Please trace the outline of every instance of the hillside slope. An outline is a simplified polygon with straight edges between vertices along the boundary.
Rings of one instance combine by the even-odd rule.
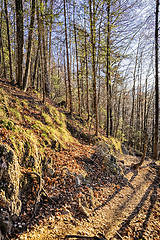
[[[87,122],[75,115],[69,117],[66,111],[55,107],[53,102],[49,98],[44,105],[38,92],[29,92],[25,93],[17,88],[10,85],[6,82],[1,80],[0,85],[0,201],[1,212],[0,215],[1,228],[0,239],[6,234],[11,239],[52,239],[63,238],[67,234],[74,234],[94,236],[100,233],[108,239],[116,239],[120,238],[129,239],[137,239],[151,235],[153,239],[159,239],[160,230],[159,217],[159,205],[158,201],[160,198],[159,183],[156,174],[156,168],[150,167],[151,159],[147,159],[142,168],[138,171],[133,171],[129,168],[131,164],[140,160],[138,158],[122,154],[121,143],[117,140],[113,138],[106,138],[101,135],[97,138],[91,133],[88,130]],[[154,220],[154,227],[152,224]]]

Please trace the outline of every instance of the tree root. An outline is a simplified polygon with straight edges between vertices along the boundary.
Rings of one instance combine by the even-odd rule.
[[[45,189],[43,187],[43,180],[41,176],[36,172],[29,171],[25,170],[21,170],[21,173],[28,175],[34,175],[38,177],[39,187],[39,189],[37,193],[37,197],[35,203],[32,217],[29,219],[25,226],[26,228],[29,224],[34,218],[37,213],[39,204],[40,202],[40,200],[42,193],[49,199],[51,203],[55,204],[55,201],[50,197],[49,196]]]

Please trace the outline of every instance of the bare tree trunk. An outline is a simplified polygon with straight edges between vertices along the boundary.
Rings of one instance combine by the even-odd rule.
[[[118,114],[117,118],[118,116],[117,123],[115,131],[115,137],[117,137],[117,135],[119,124],[120,116],[120,112],[121,98],[121,92],[120,94],[118,104],[118,109],[117,116]]]
[[[32,79],[33,79],[33,83],[36,82],[35,81],[37,68],[39,55],[39,47],[38,45],[37,50],[35,62],[33,74]],[[33,85],[33,89],[34,87],[34,83]]]
[[[2,52],[3,66],[3,74],[5,79],[7,77],[6,70],[5,58],[4,54],[3,45],[3,40],[2,43]]]
[[[132,107],[130,120],[130,124],[129,139],[129,145],[132,146],[133,144],[133,130],[134,118],[135,102],[135,90],[136,76],[136,72],[138,57],[139,46],[138,44],[136,57],[134,70],[133,77],[133,82],[132,97]]]
[[[10,73],[10,79],[12,84],[14,84],[14,81],[12,71],[12,59],[11,50],[10,35],[9,22],[8,17],[8,13],[7,2],[8,1],[4,0],[5,14],[7,29],[8,46],[9,55],[9,59]]]
[[[85,108],[84,105],[84,91],[83,76],[83,59],[80,60],[81,70],[80,71],[81,75],[79,76],[81,76],[80,81],[81,95],[81,113],[83,114]]]
[[[88,117],[87,120],[89,120],[90,116],[89,101],[89,89],[88,74],[88,61],[87,46],[87,35],[86,34],[88,33],[85,32],[85,60],[86,74],[85,73],[86,77],[86,87],[87,101],[87,113]],[[84,19],[85,25],[86,28],[86,19]]]
[[[73,13],[74,23],[74,30],[75,44],[76,58],[77,75],[77,81],[78,95],[78,111],[80,117],[81,111],[81,103],[80,94],[80,90],[79,75],[79,67],[78,56],[77,41],[76,27],[75,20],[75,4],[74,7]]]
[[[53,22],[52,14],[53,4],[53,0],[51,0],[50,14],[50,18],[49,33],[49,57],[48,55],[49,59],[49,72],[48,70],[49,79],[50,81],[51,75],[51,48],[52,34],[52,20]]]
[[[22,70],[23,58],[23,46],[24,42],[23,25],[23,1],[21,0],[15,0],[16,10],[16,14],[17,36],[17,63],[18,67],[17,80],[18,86],[21,88],[23,84],[22,81]]]
[[[65,51],[64,54],[64,77],[65,85],[65,89],[66,95],[65,93],[66,98],[65,102],[66,100],[66,107],[67,109],[68,99],[68,92],[67,83],[66,74],[66,70],[65,57]]]
[[[18,79],[18,67],[16,63],[17,63],[17,47],[16,32],[16,13],[14,10],[14,58],[15,72],[16,79]]]
[[[158,136],[159,128],[158,130],[159,120],[159,86],[158,69],[158,31],[158,21],[159,5],[159,0],[156,0],[156,12],[155,29],[155,73],[156,71],[155,78],[155,131],[154,148],[154,157],[156,161],[158,158]]]
[[[2,74],[2,58],[1,54],[2,46],[2,37],[1,33],[2,19],[2,13],[1,15],[2,11],[1,10],[0,14],[1,18],[0,29],[0,77]]]
[[[42,26],[41,28],[41,22],[39,16],[39,6],[37,3],[37,9],[36,7],[37,12],[37,16],[38,28],[38,45],[40,53],[40,68],[41,66],[40,70],[41,74],[40,89],[42,88],[43,94],[43,104],[45,101],[45,87],[44,72],[44,66],[42,52],[42,41],[41,41],[42,39],[41,35],[42,31],[41,30]]]
[[[65,27],[65,35],[66,49],[67,65],[68,82],[69,97],[69,101],[70,107],[69,105],[70,109],[70,113],[71,115],[73,110],[72,107],[72,97],[71,84],[71,80],[70,69],[69,58],[68,43],[67,28],[66,13],[66,0],[63,1],[64,5],[64,11]]]
[[[96,122],[96,133],[95,131],[96,137],[98,134],[98,119],[97,102],[97,98],[96,81],[96,75],[95,58],[95,8],[94,10],[95,5],[95,1],[93,0],[93,2],[92,4],[92,0],[89,0],[89,4],[90,18],[90,26],[91,38],[91,42],[92,58],[92,68],[93,84],[93,88],[94,94],[93,98],[94,104],[94,114]],[[93,5],[93,9],[92,11],[92,7]]]
[[[43,91],[45,91],[45,92],[48,96],[50,92],[49,81],[48,77],[47,62],[46,46],[45,35],[44,22],[43,11],[41,7],[40,11],[41,15],[40,22],[41,20],[41,28],[42,40],[43,52],[43,56],[44,72],[44,84],[43,82],[44,86]],[[41,1],[40,2],[41,4]]]
[[[109,85],[110,81],[110,1],[111,0],[107,1],[107,21],[108,19],[107,24],[107,46],[106,63],[107,63],[106,68],[106,82],[107,98],[107,114],[106,118],[107,116],[106,129],[106,135],[108,138],[109,134],[109,126],[110,110],[110,92],[109,88],[110,89]]]
[[[30,27],[29,26],[28,41],[28,46],[27,55],[26,64],[25,73],[23,79],[23,90],[25,91],[27,90],[28,80],[28,73],[29,69],[30,57],[31,52],[32,38],[33,28],[34,24],[35,12],[35,0],[32,0],[31,16]]]

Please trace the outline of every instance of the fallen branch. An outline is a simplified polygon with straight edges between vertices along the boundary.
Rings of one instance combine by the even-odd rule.
[[[90,240],[106,240],[106,238],[104,237],[92,236],[94,237],[79,235],[67,235],[66,234],[65,239],[70,238],[75,238],[82,239],[87,240],[85,239]]]

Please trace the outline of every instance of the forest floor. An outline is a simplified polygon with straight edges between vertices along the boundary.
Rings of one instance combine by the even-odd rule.
[[[96,176],[97,180],[96,191],[94,191],[96,207],[91,210],[89,217],[81,215],[73,217],[70,212],[65,212],[58,210],[55,216],[50,216],[39,221],[38,225],[32,226],[32,230],[25,233],[20,236],[16,239],[62,239],[67,235],[71,235],[75,234],[89,236],[98,236],[99,233],[104,235],[106,239],[147,239],[145,240],[153,239],[157,240],[160,239],[160,180],[156,174],[156,170],[150,166],[151,160],[147,159],[139,171],[131,171],[130,168],[131,163],[136,163],[140,160],[136,157],[126,155],[122,155],[118,157],[125,162],[126,169],[125,174],[126,182],[110,183],[102,183],[102,178],[98,183],[98,176]],[[89,150],[85,145],[84,148],[78,149],[67,155],[67,158],[76,159],[77,151],[82,153]],[[40,218],[44,211],[50,210],[44,205],[41,210]],[[68,208],[74,204],[74,202],[68,202]],[[86,191],[84,188],[82,191]],[[94,172],[93,175],[97,173]]]
[[[38,185],[37,181],[31,181],[28,187],[22,195],[22,199],[25,199],[20,217],[18,222],[14,223],[13,231],[8,239],[35,239],[39,240],[46,239],[64,239],[66,235],[97,236],[108,239],[138,239],[152,239],[156,240],[160,239],[160,179],[158,175],[156,166],[151,158],[146,157],[144,164],[137,170],[131,170],[131,164],[141,161],[139,157],[117,153],[117,162],[123,164],[123,178],[120,179],[115,176],[107,176],[103,166],[98,158],[92,160],[97,148],[92,142],[88,143],[81,138],[78,143],[69,145],[68,149],[58,151],[53,155],[49,152],[54,161],[55,171],[54,177],[44,175],[44,188],[47,192],[49,196],[53,196],[54,191],[54,202],[49,200],[50,199],[42,195],[38,211],[33,217],[34,202]],[[0,81],[0,87],[10,94],[10,98],[28,99],[28,101],[34,102],[38,101],[36,94],[27,94],[8,84]],[[87,174],[89,186],[81,182],[76,184],[75,176],[79,176],[76,181],[80,181],[80,176]],[[80,208],[79,200],[83,198],[85,196],[86,207]]]

